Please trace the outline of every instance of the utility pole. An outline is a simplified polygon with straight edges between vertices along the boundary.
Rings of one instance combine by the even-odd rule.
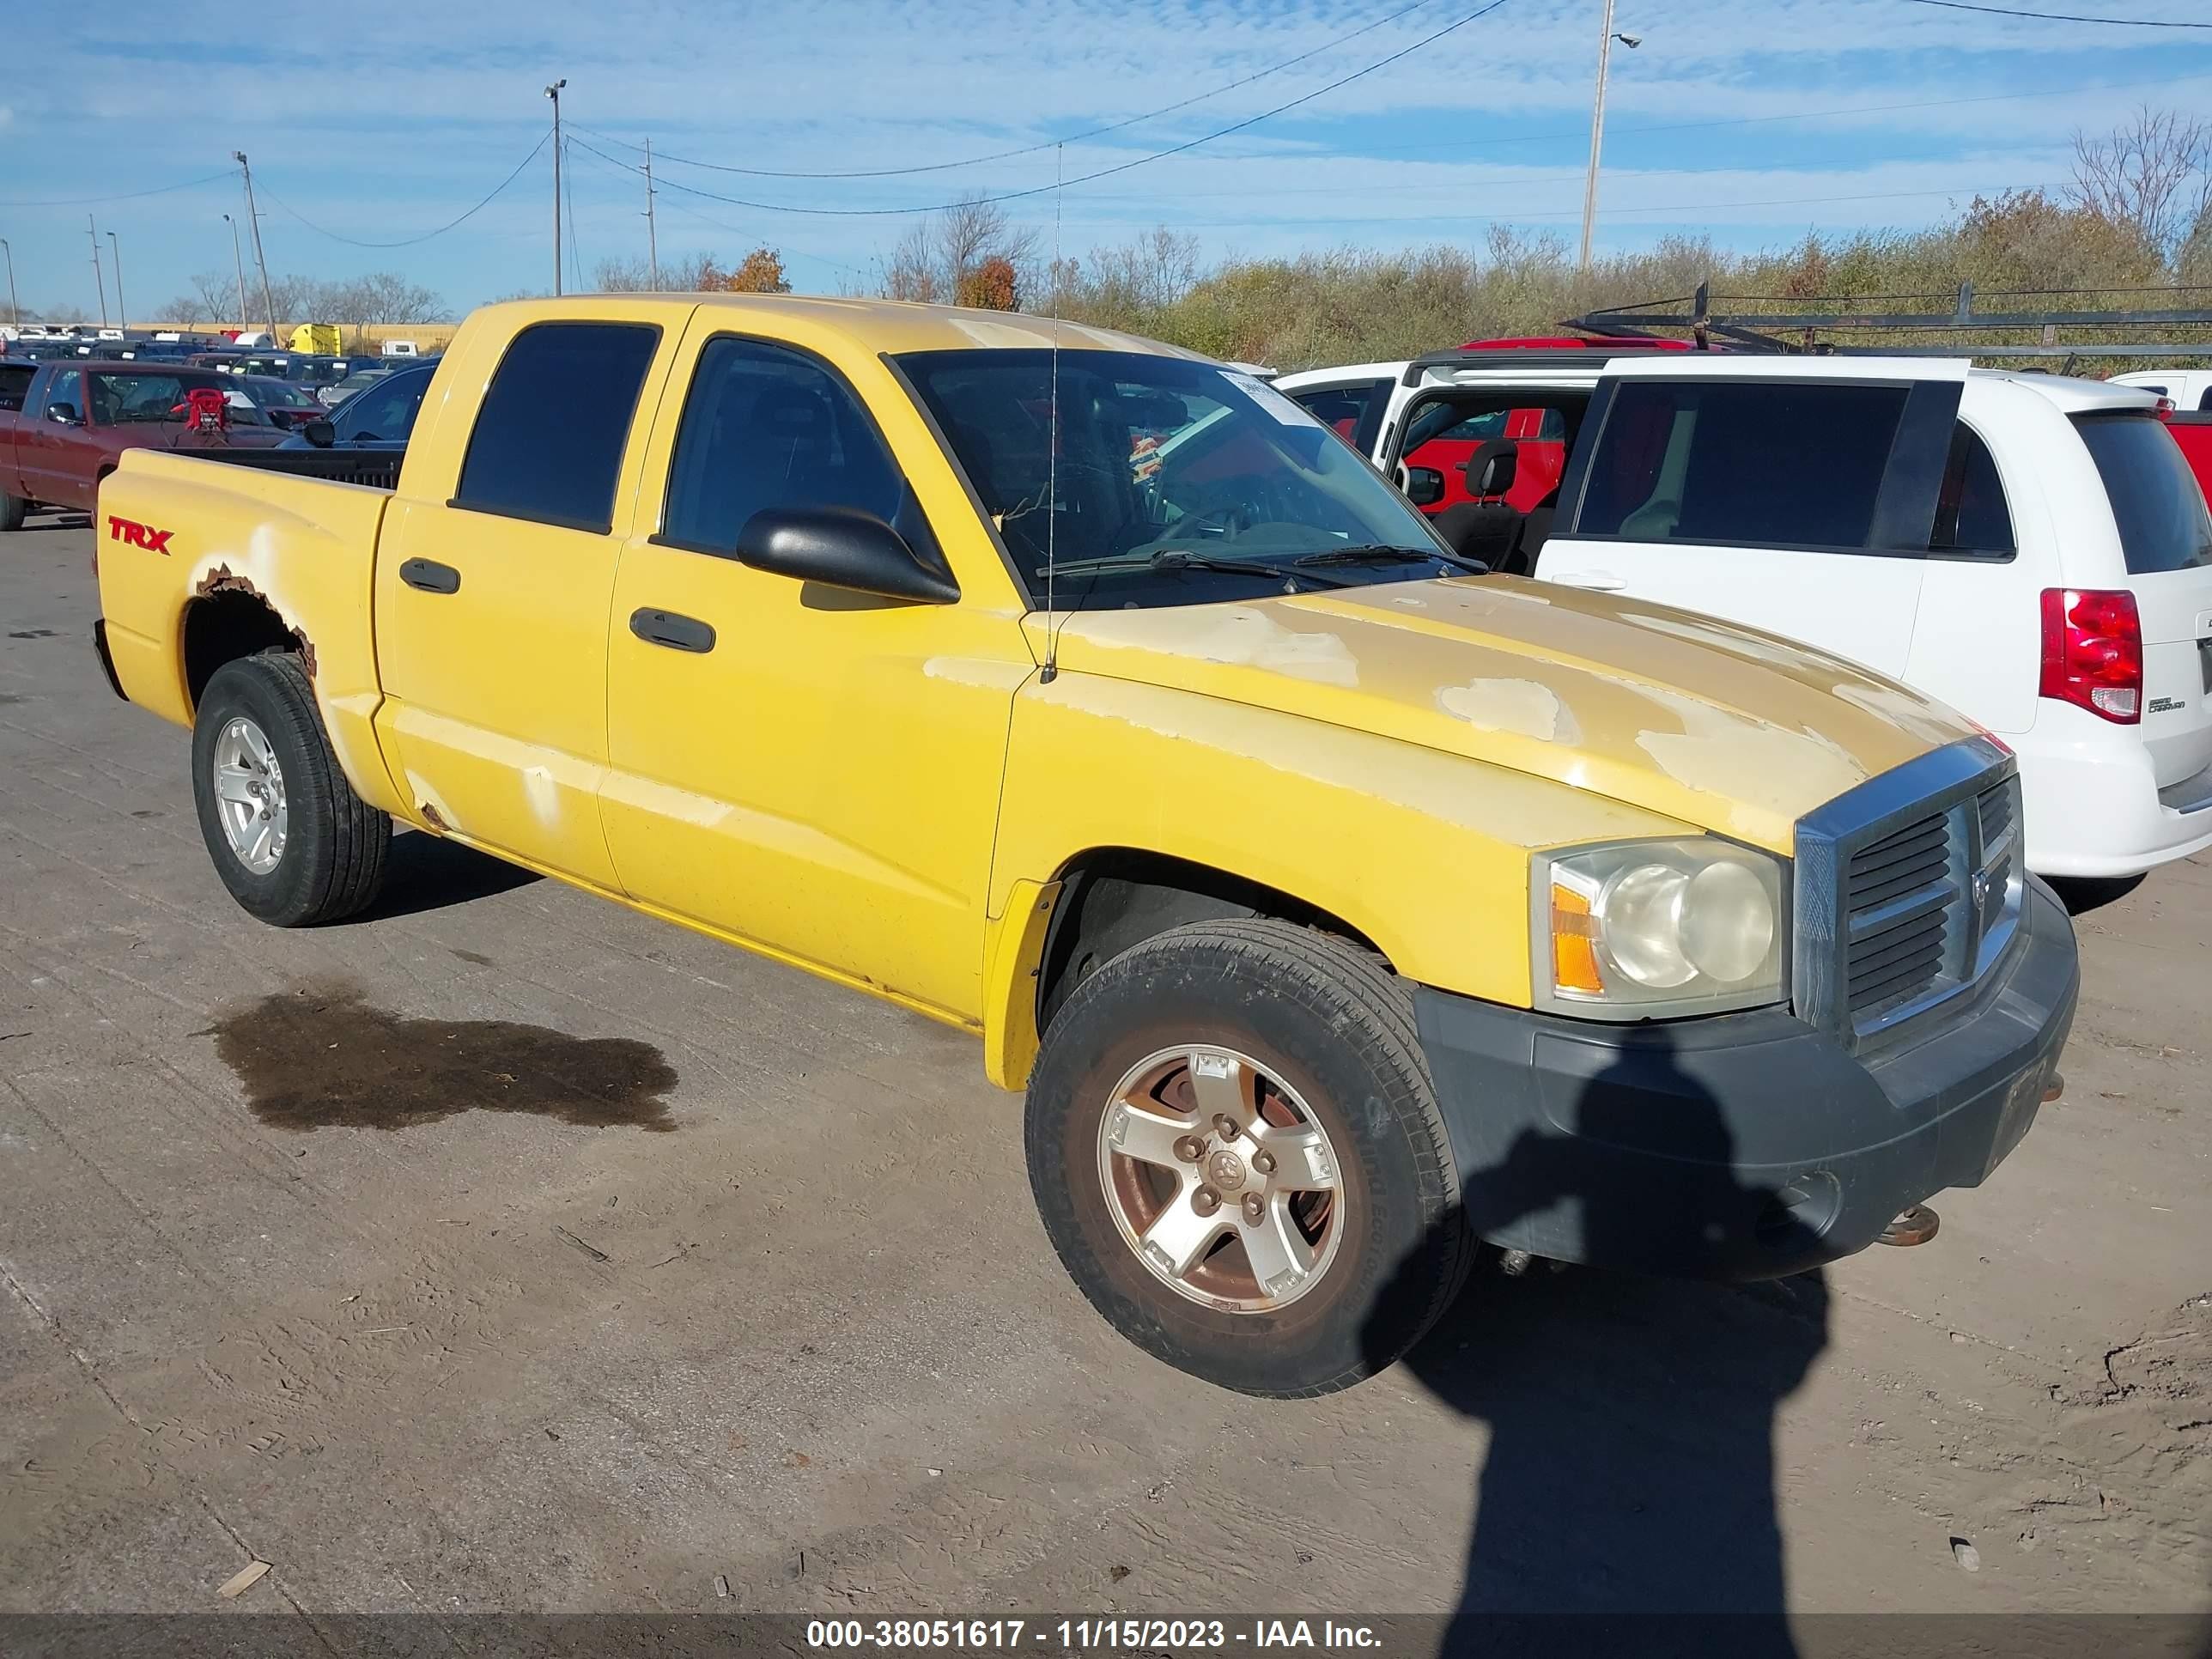
[[[94,216],[88,214],[88,234],[92,246],[92,260],[99,296],[101,325],[107,326],[108,319],[105,295],[105,289],[98,244],[99,239]]]
[[[1605,102],[1608,79],[1610,46],[1616,39],[1632,51],[1642,44],[1640,37],[1614,33],[1614,0],[1602,0],[1601,30],[1594,103],[1592,132],[1582,225],[1579,269],[1585,271],[1590,267],[1600,173]]]
[[[125,300],[118,241],[115,232],[111,230],[106,234],[111,245],[112,264],[117,287],[117,325],[127,332],[127,306]]]
[[[545,94],[552,100],[553,112],[554,258],[554,295],[562,295],[562,144],[559,94],[567,83],[564,76],[544,88]]]
[[[9,282],[11,325],[19,328],[21,322],[19,305],[16,295],[15,283],[12,263],[12,250],[6,239],[0,239],[0,255],[4,255]]]
[[[226,213],[221,216],[232,230],[241,333],[250,326],[249,309],[236,222],[231,215]]]
[[[241,150],[234,152],[234,158],[242,167],[250,231],[256,246],[257,264],[260,276],[272,346],[276,344],[277,323],[253,196],[250,168],[246,153]]]
[[[648,222],[648,242],[651,289],[657,293],[660,289],[657,258],[657,235],[654,215],[654,188],[652,181],[650,139],[648,136],[644,143],[645,161],[644,171],[647,204],[645,213]]]

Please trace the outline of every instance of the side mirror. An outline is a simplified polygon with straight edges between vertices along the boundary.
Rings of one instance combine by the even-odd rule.
[[[952,603],[959,598],[958,587],[950,576],[925,567],[895,529],[872,514],[846,507],[767,508],[753,514],[739,532],[734,551],[740,562],[769,573],[882,598],[930,604]]]
[[[311,446],[322,448],[332,447],[335,442],[335,425],[328,418],[311,418],[301,423],[297,428]]]
[[[1404,492],[1411,501],[1417,506],[1432,505],[1442,500],[1445,492],[1445,479],[1441,471],[1424,466],[1408,466],[1403,469],[1405,476]]]
[[[46,415],[49,420],[60,424],[75,426],[82,424],[82,416],[75,404],[66,402],[52,402],[47,405]]]

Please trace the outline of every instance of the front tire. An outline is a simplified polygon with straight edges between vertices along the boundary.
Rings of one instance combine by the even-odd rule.
[[[362,803],[351,789],[331,749],[304,666],[291,653],[269,652],[223,665],[210,679],[196,713],[192,757],[195,801],[203,836],[221,879],[243,908],[264,921],[280,927],[309,926],[352,915],[373,902],[381,886],[391,834],[390,817]]]
[[[0,532],[16,531],[22,527],[30,506],[28,500],[0,492]]]
[[[1404,988],[1371,954],[1311,930],[1268,920],[1211,921],[1171,930],[1123,952],[1080,984],[1050,1024],[1029,1091],[1024,1128],[1032,1189],[1057,1254],[1087,1298],[1124,1336],[1169,1364],[1227,1389],[1273,1398],[1316,1395],[1345,1388],[1395,1362],[1438,1316],[1462,1284],[1474,1250],[1460,1211],[1457,1176]]]

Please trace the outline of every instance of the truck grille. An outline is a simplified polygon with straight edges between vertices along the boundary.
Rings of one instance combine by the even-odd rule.
[[[1976,981],[1997,959],[2012,936],[2025,890],[2018,866],[2019,783],[2009,757],[1979,739],[1938,751],[1841,797],[1799,824],[1795,993],[1800,1012],[1860,1043],[1885,1035]],[[1925,774],[1929,787],[1915,790],[1915,774]]]

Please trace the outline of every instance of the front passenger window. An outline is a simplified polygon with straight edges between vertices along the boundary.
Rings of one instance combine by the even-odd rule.
[[[760,342],[723,337],[711,340],[702,353],[687,398],[672,461],[660,539],[697,551],[729,556],[748,520],[764,509],[829,507],[856,509],[891,523],[919,546],[918,512],[908,511],[905,480],[854,394],[823,365],[799,351]]]

